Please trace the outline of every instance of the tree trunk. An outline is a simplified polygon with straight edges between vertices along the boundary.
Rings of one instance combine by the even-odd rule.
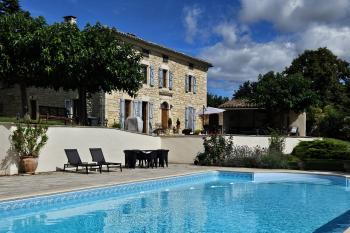
[[[79,124],[82,125],[87,125],[87,114],[86,97],[87,93],[85,89],[84,88],[80,88],[78,89],[79,99],[78,117]]]
[[[20,88],[21,102],[21,117],[24,117],[27,112],[28,114],[28,101],[27,92],[27,88],[25,84],[20,84]]]

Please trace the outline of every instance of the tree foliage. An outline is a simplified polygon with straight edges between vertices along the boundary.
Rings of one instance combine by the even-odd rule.
[[[319,97],[321,106],[323,107],[330,104],[342,104],[349,103],[349,98],[346,85],[349,84],[349,76],[350,74],[349,63],[336,57],[328,48],[320,48],[316,50],[307,50],[292,61],[292,64],[283,72],[288,75],[300,73],[307,80],[311,81],[311,88],[316,91]]]
[[[41,44],[38,36],[40,31],[47,25],[43,17],[34,18],[30,17],[23,13],[15,13],[13,14],[7,14],[0,16],[0,47],[1,51],[0,62],[0,81],[5,85],[19,84],[21,88],[22,108],[22,115],[26,112],[27,106],[26,87],[31,86],[40,86],[43,81],[44,71],[40,61],[41,61]]]
[[[218,107],[222,104],[230,100],[229,99],[228,97],[221,96],[214,94],[208,92],[207,95],[207,106],[214,107]]]
[[[43,44],[45,44],[43,52],[43,63],[48,74],[48,81],[52,88],[57,89],[62,88],[66,90],[78,90],[80,102],[79,118],[83,125],[86,121],[86,97],[87,93],[94,93],[102,91],[109,93],[113,91],[124,91],[131,95],[136,95],[137,92],[141,85],[142,77],[140,70],[140,63],[141,55],[134,50],[131,45],[118,41],[115,29],[106,27],[98,23],[95,25],[87,25],[81,32],[75,24],[65,23],[57,23],[49,26],[42,32]]]
[[[296,74],[290,75],[285,76],[279,73],[275,73],[271,71],[261,76],[256,84],[256,89],[250,97],[249,100],[259,106],[264,106],[268,110],[278,111],[282,112],[286,112],[293,111],[297,113],[305,111],[308,108],[316,103],[317,98],[316,94],[310,89],[311,82],[303,78],[300,74]]]
[[[236,99],[248,99],[252,98],[252,96],[256,89],[257,82],[245,81],[247,82],[245,82],[239,86],[238,91],[237,89],[233,95],[233,98]]]

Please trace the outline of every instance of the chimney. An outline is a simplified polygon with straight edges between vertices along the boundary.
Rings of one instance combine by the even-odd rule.
[[[66,22],[72,24],[76,24],[77,20],[77,17],[73,16],[64,16],[63,19],[64,17],[64,22]]]

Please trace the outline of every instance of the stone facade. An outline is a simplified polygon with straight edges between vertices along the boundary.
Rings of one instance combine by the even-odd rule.
[[[193,67],[189,65],[192,61],[175,54],[170,55],[160,49],[156,49],[146,45],[137,45],[150,51],[149,56],[145,56],[141,63],[147,67],[147,81],[140,90],[135,98],[133,98],[124,93],[119,92],[115,92],[111,94],[106,94],[106,116],[109,125],[115,122],[121,123],[120,117],[121,113],[120,99],[129,100],[133,103],[133,101],[141,101],[145,104],[143,107],[152,105],[153,110],[153,119],[143,118],[147,121],[146,132],[149,131],[149,124],[154,130],[162,125],[162,104],[165,102],[169,107],[167,115],[172,121],[172,126],[175,126],[178,118],[182,129],[190,127],[186,122],[186,107],[192,107],[196,110],[193,115],[195,119],[195,124],[191,129],[202,129],[202,122],[198,115],[201,110],[207,103],[206,97],[207,89],[207,68],[199,63],[192,63]],[[167,87],[159,87],[159,69],[163,69],[167,71],[167,75],[172,74],[172,88],[169,88],[169,85],[164,85]],[[186,79],[189,75],[195,77],[196,83],[196,90],[192,90],[186,91]],[[168,55],[168,61],[163,61],[163,55]],[[151,69],[153,69],[153,86],[151,82]],[[144,113],[149,116],[149,112],[145,111]],[[132,104],[131,111],[132,113],[134,105]],[[148,107],[146,108],[150,111]]]
[[[134,48],[144,54],[141,64],[146,67],[147,79],[135,98],[129,96],[125,93],[121,92],[113,92],[112,94],[102,93],[95,93],[88,98],[87,108],[89,117],[97,117],[102,125],[106,123],[110,126],[117,122],[123,126],[127,116],[139,116],[145,121],[144,128],[144,133],[149,133],[158,128],[166,126],[169,118],[172,120],[172,127],[176,125],[177,118],[180,122],[180,130],[185,128],[202,129],[202,122],[198,114],[207,103],[206,97],[207,91],[207,71],[211,64],[201,60],[152,43],[145,41],[130,34],[118,33],[118,37],[125,42],[133,44]],[[67,101],[74,103],[78,96],[76,91],[54,91],[49,89],[33,88],[28,88],[28,99],[29,113],[32,114],[31,101],[35,100],[37,115],[39,114],[39,106],[46,106],[62,108],[67,108]],[[0,89],[1,100],[0,101],[0,115],[14,116],[20,112],[21,100],[18,86],[10,89]],[[160,87],[159,81],[161,76],[166,77],[162,80],[165,84]],[[70,111],[73,112],[72,106]]]

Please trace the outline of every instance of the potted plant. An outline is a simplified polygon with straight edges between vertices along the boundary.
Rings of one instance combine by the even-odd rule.
[[[172,127],[172,119],[170,118],[168,118],[168,129],[171,129]]]
[[[21,173],[34,174],[37,168],[38,164],[38,157],[40,151],[46,143],[48,139],[47,132],[47,126],[39,124],[32,125],[28,123],[24,124],[18,123],[16,129],[10,137],[13,149],[15,150],[19,157],[19,172]]]
[[[176,125],[177,133],[181,132],[180,131],[180,128],[181,124],[179,118],[177,118]]]

